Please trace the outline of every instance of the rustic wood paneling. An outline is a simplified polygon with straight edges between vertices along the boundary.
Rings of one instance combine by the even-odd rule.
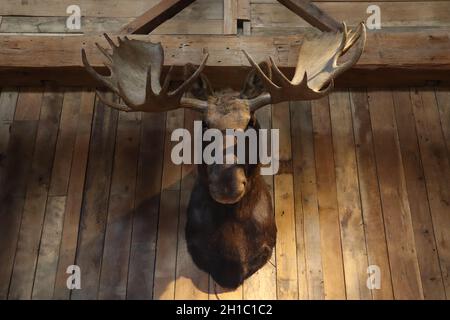
[[[450,24],[450,19],[448,13],[450,10],[450,3],[447,1],[426,1],[409,3],[403,2],[325,2],[317,3],[318,7],[338,21],[344,21],[350,26],[356,25],[372,14],[367,12],[368,5],[376,5],[380,7],[381,21],[381,30],[388,28],[413,27],[448,27]],[[252,29],[252,34],[289,34],[302,32],[302,28],[311,27],[307,22],[278,3],[254,3],[251,5]]]
[[[199,116],[192,112],[176,111],[169,115],[120,114],[94,101],[93,91],[66,91],[63,98],[62,89],[27,89],[15,95],[10,87],[1,101],[12,128],[4,158],[0,235],[1,239],[0,298],[47,299],[95,299],[99,298],[130,299],[269,299],[337,299],[409,299],[448,299],[448,243],[450,237],[446,205],[449,201],[450,164],[444,135],[448,133],[441,116],[445,114],[448,89],[376,90],[341,91],[321,100],[277,106],[266,108],[258,112],[263,127],[280,127],[282,166],[278,175],[266,178],[273,193],[279,233],[274,258],[236,290],[228,291],[218,286],[193,264],[186,249],[184,237],[185,212],[195,175],[194,166],[174,166],[168,157],[171,143],[164,139],[176,127],[192,128],[192,122]],[[70,292],[66,287],[66,267],[74,262],[82,268],[82,289]],[[370,290],[365,286],[367,265],[379,266],[381,273],[381,288]],[[81,108],[75,118],[71,116],[73,97],[81,95]],[[61,152],[69,152],[71,159],[69,166],[62,166]],[[17,111],[12,118],[18,96]]]

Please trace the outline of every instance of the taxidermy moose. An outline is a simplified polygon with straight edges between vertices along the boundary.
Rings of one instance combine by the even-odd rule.
[[[207,59],[207,54],[198,68],[188,64],[185,68],[187,79],[176,90],[170,90],[172,67],[161,85],[160,81],[164,59],[162,44],[119,38],[117,46],[109,37],[105,36],[112,48],[112,53],[96,44],[106,58],[106,64],[110,71],[110,76],[99,75],[89,64],[84,49],[82,55],[83,62],[89,73],[102,84],[121,97],[123,104],[108,101],[99,94],[100,99],[107,105],[121,111],[161,112],[181,108],[190,108],[203,114],[203,128],[215,128],[224,133],[227,128],[246,130],[259,128],[254,112],[265,105],[294,100],[311,100],[326,96],[333,87],[335,78],[356,64],[363,51],[366,37],[365,25],[361,23],[355,31],[349,30],[344,24],[341,32],[324,32],[304,39],[301,45],[297,66],[292,80],[288,80],[271,59],[258,65],[244,50],[252,68],[241,92],[214,92],[203,72]],[[186,237],[188,249],[197,266],[210,274],[219,285],[228,288],[235,288],[265,264],[271,256],[276,240],[276,226],[269,191],[259,172],[260,164],[224,164],[199,164],[197,181],[191,195],[187,214]],[[338,65],[338,59],[345,55],[342,63]],[[352,47],[351,53],[345,54]]]

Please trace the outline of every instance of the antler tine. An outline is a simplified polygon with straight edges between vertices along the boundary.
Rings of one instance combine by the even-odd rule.
[[[171,110],[180,107],[184,107],[191,108],[198,111],[203,111],[207,109],[207,103],[203,101],[191,98],[182,98],[182,96],[186,90],[200,75],[206,64],[208,56],[206,54],[201,64],[191,76],[178,88],[174,92],[169,92],[169,87],[171,82],[174,66],[171,66],[161,87],[160,82],[155,83],[156,87],[152,88],[151,71],[151,65],[149,65],[147,71],[145,105],[146,106],[141,108],[145,111],[162,111]],[[150,107],[157,104],[159,104],[158,108]],[[124,98],[127,105],[130,104]],[[161,62],[161,68],[162,66],[162,60]]]
[[[112,57],[108,51],[97,43],[96,41],[95,44],[96,46],[102,54],[110,61],[112,62]]]
[[[124,105],[110,101],[107,99],[97,90],[96,93],[102,103],[117,110],[127,112],[133,112],[136,111]]]
[[[113,50],[114,49],[118,48],[118,47],[109,36],[105,33],[103,34],[105,38]]]
[[[91,75],[93,77],[98,81],[102,83],[108,87],[110,89],[117,93],[118,91],[116,87],[112,84],[108,77],[103,76],[97,73],[94,69],[90,64],[87,58],[86,52],[85,51],[83,47],[82,52],[82,61],[86,69]]]
[[[359,59],[363,51],[366,38],[366,31],[364,23],[361,23],[355,31],[348,30],[344,22],[343,27],[342,36],[338,33],[324,33],[317,37],[310,39],[305,39],[303,43],[299,58],[303,63],[301,67],[298,63],[292,80],[288,79],[270,57],[271,68],[276,78],[275,82],[268,78],[267,76],[245,50],[243,50],[245,55],[260,77],[263,81],[267,92],[254,99],[250,100],[250,107],[252,111],[267,104],[291,100],[311,100],[320,98],[328,94],[334,88],[334,79],[342,73],[352,67]],[[341,65],[337,65],[337,59],[356,44],[355,50],[349,59]],[[323,50],[323,57],[317,58],[317,50]],[[308,72],[312,78],[308,78]]]
[[[274,61],[272,57],[269,57],[270,61],[271,61],[271,65],[275,75],[276,75],[278,79],[281,83],[280,83],[283,88],[283,86],[285,87],[291,85],[291,82],[283,73],[278,67]],[[306,70],[305,72],[301,81],[301,82],[295,84],[306,83],[307,81],[307,77]]]
[[[185,92],[187,88],[189,88],[200,75],[204,68],[208,59],[210,53],[206,53],[200,65],[194,73],[185,81],[172,93],[170,94],[175,96],[181,94],[181,95]]]
[[[338,74],[339,74],[345,71],[353,66],[358,61],[362,54],[364,49],[366,38],[366,30],[365,26],[363,22],[362,21],[358,27],[358,29],[349,41],[351,43],[347,49],[347,50],[358,40],[359,40],[358,45],[355,49],[354,53],[349,60],[343,63],[342,65],[338,66]],[[345,52],[344,49],[342,54],[346,53]]]
[[[364,31],[365,34],[365,26],[363,22],[362,22],[358,25],[358,29],[355,31],[346,32],[345,43],[344,47],[342,51],[342,54],[345,54],[361,36]],[[362,29],[364,29],[364,30],[362,33]]]
[[[266,89],[278,89],[281,88],[277,86],[264,72],[261,68],[248,53],[246,50],[242,50],[251,65],[257,72],[266,87]],[[271,57],[270,59],[270,66],[271,68],[273,64],[273,60]]]

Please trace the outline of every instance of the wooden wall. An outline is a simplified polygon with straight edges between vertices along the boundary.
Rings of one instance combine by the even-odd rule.
[[[450,200],[450,94],[448,89],[374,90],[343,90],[319,101],[299,103],[293,102],[262,109],[258,116],[264,127],[281,128],[282,161],[291,165],[288,170],[268,179],[273,195],[279,233],[277,247],[270,263],[233,292],[218,292],[212,280],[192,264],[184,242],[184,213],[196,173],[192,166],[174,166],[167,155],[171,147],[168,136],[174,128],[185,126],[192,130],[193,112],[178,110],[163,114],[123,114],[102,106],[92,89],[46,88],[2,88],[0,96],[0,299],[97,299],[180,299],[224,299],[228,298],[249,299],[448,299],[450,290],[449,204]],[[0,33],[74,33],[65,27],[67,5],[79,2],[83,15],[81,33],[113,32],[155,4],[158,0],[0,0]],[[197,0],[194,4],[156,30],[160,34],[282,34],[299,32],[308,25],[273,0]],[[347,20],[351,26],[364,18],[368,4],[380,5],[383,28],[430,28],[450,26],[450,1],[337,1],[316,1],[320,7],[337,20]],[[82,267],[83,290],[71,292],[65,288],[66,267],[74,262]],[[367,265],[379,265],[383,276],[380,290],[367,290]]]
[[[2,18],[0,26],[0,32],[7,33],[82,33],[89,34],[93,33],[117,31],[123,26],[159,2],[159,0],[67,0],[30,0],[18,5],[17,0],[2,0],[0,7],[0,14]],[[155,34],[223,34],[223,0],[198,0],[175,17],[156,30]],[[82,30],[70,30],[66,28],[66,20],[68,16],[65,9],[72,4],[78,4],[81,10],[82,20]]]
[[[118,30],[122,26],[154,5],[158,0],[45,0],[31,0],[18,2],[17,0],[2,0],[0,6],[0,14],[1,18],[0,33],[87,33],[110,32]],[[153,33],[160,34],[231,34],[235,33],[254,34],[282,34],[295,33],[308,26],[306,22],[292,13],[274,0],[198,0],[172,19],[161,26]],[[381,18],[382,28],[427,28],[450,27],[450,1],[394,1],[390,0],[377,1],[335,0],[333,1],[314,1],[317,5],[327,13],[339,21],[345,20],[349,25],[354,25],[369,16],[367,9],[369,5],[378,5],[381,10]],[[65,23],[68,15],[66,12],[67,6],[77,4],[81,7],[82,21],[82,29],[73,31],[66,28]]]
[[[184,234],[187,204],[196,176],[195,165],[175,166],[170,159],[172,130],[185,126],[192,134],[193,120],[199,117],[194,111],[179,109],[164,113],[123,113],[104,106],[92,90],[41,87],[37,88],[2,88],[0,95],[0,299],[309,299],[449,299],[450,288],[450,90],[439,88],[388,90],[361,89],[335,91],[328,97],[310,102],[287,102],[263,108],[256,114],[263,128],[280,128],[280,156],[283,166],[276,176],[264,176],[273,196],[278,232],[276,248],[271,261],[236,290],[226,292],[194,265],[187,250]],[[66,268],[74,263],[81,268],[81,290],[68,291]],[[369,290],[366,285],[368,265],[379,266],[380,287]]]

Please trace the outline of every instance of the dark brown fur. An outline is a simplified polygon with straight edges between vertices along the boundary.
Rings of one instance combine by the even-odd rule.
[[[270,259],[275,244],[277,232],[269,189],[260,174],[260,164],[206,165],[198,165],[198,178],[191,195],[187,213],[186,238],[188,250],[197,266],[210,274],[219,285],[226,288],[235,288],[259,269]],[[208,113],[204,119],[204,129],[208,126],[222,131],[226,129],[249,128],[259,129],[259,125],[242,98],[252,98],[260,94],[265,87],[253,70],[249,75],[241,93],[225,92],[215,94],[205,76],[201,77],[190,92],[198,98],[209,101]],[[269,72],[268,65],[261,63],[261,67]]]
[[[261,175],[259,165],[243,165],[247,180],[245,194],[240,201],[234,204],[223,204],[216,201],[211,197],[208,180],[208,171],[206,165],[200,165],[198,169],[199,175],[191,196],[187,214],[186,235],[188,249],[194,261],[199,268],[209,273],[218,284],[227,288],[236,288],[246,279],[263,266],[270,259],[276,239],[276,229],[271,198],[268,188]],[[230,182],[224,181],[224,185]]]

